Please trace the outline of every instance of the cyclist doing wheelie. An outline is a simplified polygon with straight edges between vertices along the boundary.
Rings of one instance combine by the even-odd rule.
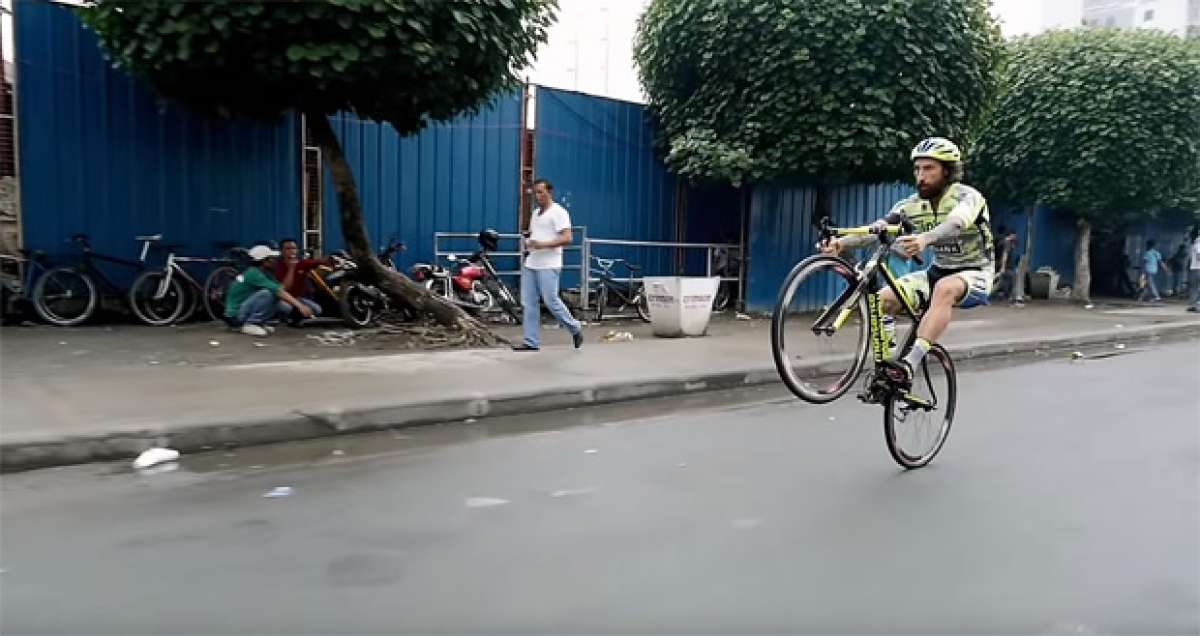
[[[898,202],[886,216],[872,224],[875,231],[882,232],[887,225],[910,221],[919,232],[896,239],[895,250],[909,259],[932,245],[935,255],[931,268],[901,277],[897,283],[912,305],[926,308],[914,345],[904,358],[884,361],[890,379],[905,386],[911,386],[914,371],[950,323],[954,306],[966,308],[987,304],[992,285],[994,262],[988,207],[981,193],[961,182],[963,171],[962,153],[954,143],[944,138],[935,137],[922,140],[911,152],[917,193]],[[823,253],[837,255],[845,249],[864,246],[875,241],[873,236],[833,239],[821,247]],[[886,287],[878,294],[884,311],[892,317],[901,312],[901,304],[891,289]],[[894,341],[894,334],[888,333],[889,340]]]

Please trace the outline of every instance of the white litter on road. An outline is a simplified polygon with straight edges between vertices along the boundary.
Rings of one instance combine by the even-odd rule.
[[[599,452],[598,449],[587,449],[583,452],[586,454],[595,454]]]
[[[558,490],[551,493],[551,497],[558,498],[591,494],[597,491],[595,488],[583,488],[581,489],[572,489]]]
[[[133,467],[137,469],[144,469],[149,468],[158,464],[175,461],[179,458],[180,454],[177,450],[167,448],[155,447],[142,452],[133,462]]]
[[[279,486],[267,492],[262,495],[263,498],[279,498],[291,496],[294,492],[294,488],[287,486]]]
[[[478,508],[498,506],[510,503],[508,500],[490,497],[472,497],[466,499],[465,504],[467,508]]]

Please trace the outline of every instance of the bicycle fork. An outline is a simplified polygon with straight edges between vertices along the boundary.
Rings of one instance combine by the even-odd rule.
[[[153,298],[159,301],[167,295],[175,268],[176,267],[173,254],[167,256],[168,257],[166,266],[164,270],[164,275],[157,288]]]

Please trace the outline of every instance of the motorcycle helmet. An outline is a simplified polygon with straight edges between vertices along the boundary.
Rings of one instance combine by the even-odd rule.
[[[498,244],[500,237],[499,233],[493,229],[489,228],[481,231],[478,235],[478,241],[481,247],[488,251],[496,251],[498,248]]]

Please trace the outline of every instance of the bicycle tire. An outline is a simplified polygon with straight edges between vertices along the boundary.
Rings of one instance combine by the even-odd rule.
[[[732,297],[732,292],[731,285],[727,282],[719,282],[718,290],[714,296],[713,307],[713,312],[723,312],[728,308]]]
[[[220,322],[224,320],[226,294],[230,285],[240,275],[238,270],[232,266],[226,265],[214,269],[206,278],[202,294],[204,301],[205,308],[212,321]]]
[[[74,326],[87,321],[95,312],[98,302],[98,296],[95,284],[88,275],[71,267],[57,267],[49,270],[42,275],[34,286],[32,298],[35,311],[40,318],[50,324],[58,326]],[[77,312],[68,311],[65,314],[60,306],[51,307],[47,289],[48,285],[54,285],[57,289],[66,291],[69,300],[75,290],[86,294],[86,299],[82,299],[81,310]],[[66,281],[75,281],[83,285],[74,285]]]
[[[786,278],[781,288],[772,317],[771,339],[772,353],[777,370],[786,387],[795,395],[806,402],[817,404],[828,403],[841,397],[851,388],[861,372],[870,351],[868,313],[865,295],[860,296],[852,312],[857,314],[859,335],[849,367],[835,377],[837,381],[825,388],[809,386],[792,367],[785,330],[787,323],[787,311],[791,304],[795,293],[802,283],[809,279],[815,279],[819,274],[828,272],[852,287],[859,285],[859,279],[850,265],[841,258],[824,255],[810,256],[795,266]],[[805,368],[805,374],[815,380],[834,375],[829,368],[839,366],[837,359],[825,361],[823,365]],[[812,332],[812,341],[822,347],[822,336]]]
[[[595,322],[601,322],[604,318],[604,309],[608,300],[608,293],[606,285],[601,284],[598,288],[596,294]]]
[[[936,343],[926,355],[921,364],[921,369],[917,370],[913,382],[913,392],[919,395],[922,390],[920,386],[924,382],[931,396],[919,396],[927,400],[932,396],[936,413],[938,407],[943,415],[936,434],[928,449],[918,455],[912,455],[901,447],[896,429],[898,421],[905,422],[912,411],[906,413],[896,411],[910,406],[909,402],[902,396],[894,392],[887,397],[884,403],[884,430],[885,442],[892,457],[899,465],[907,469],[919,468],[928,464],[940,451],[948,438],[956,408],[957,377],[953,361],[945,349]],[[934,381],[930,373],[931,361],[935,361],[940,366],[946,380],[946,387],[943,395],[939,396],[932,388]]]
[[[163,298],[156,298],[161,281],[166,275],[163,270],[148,270],[141,273],[130,287],[128,297],[130,308],[138,319],[150,326],[163,326],[177,322],[189,303],[184,289],[178,278],[172,277]]]
[[[644,283],[639,283],[633,298],[633,303],[638,316],[643,322],[650,323],[651,321],[648,299]]]

